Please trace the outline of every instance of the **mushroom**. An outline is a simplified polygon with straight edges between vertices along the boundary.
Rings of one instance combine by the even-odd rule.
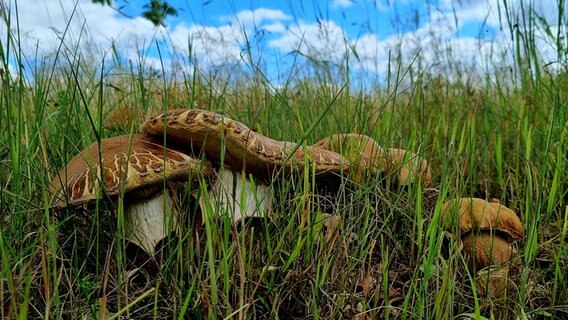
[[[446,229],[451,230],[457,223],[457,229],[464,245],[464,250],[470,255],[469,262],[470,266],[479,269],[484,268],[493,264],[502,264],[510,260],[514,252],[509,242],[511,240],[518,240],[524,238],[524,229],[522,223],[516,214],[510,209],[497,203],[490,203],[482,199],[476,198],[462,198],[448,201],[442,206],[441,220]]]
[[[487,279],[487,282],[478,282],[478,288],[483,288],[491,292],[494,297],[502,294],[507,283],[508,265],[511,260],[518,252],[511,246],[510,241],[518,240],[524,238],[524,231],[523,224],[515,213],[510,209],[497,203],[490,203],[480,198],[462,198],[447,201],[442,205],[440,220],[445,229],[449,231],[457,230],[462,241],[467,263],[474,272],[492,266],[498,266],[497,271]]]
[[[89,203],[106,195],[113,197],[124,196],[124,213],[126,228],[126,239],[152,255],[158,242],[167,236],[166,221],[170,216],[172,209],[172,200],[163,188],[164,181],[185,180],[210,175],[212,171],[211,165],[180,152],[164,147],[160,141],[147,135],[136,134],[131,136],[126,135],[103,139],[99,143],[95,142],[72,159],[67,164],[52,181],[51,192],[54,196],[53,208],[58,209]]]
[[[320,176],[347,171],[348,163],[343,157],[335,152],[314,147],[301,147],[292,142],[277,141],[255,132],[243,124],[217,113],[199,109],[174,109],[150,118],[143,125],[143,131],[148,134],[158,136],[165,135],[168,140],[177,144],[190,154],[198,155],[202,153],[210,160],[219,164],[219,177],[211,187],[212,200],[215,207],[227,208],[235,223],[244,217],[256,217],[268,215],[275,195],[270,182],[280,169],[286,174],[304,169],[305,165],[312,165],[316,175]],[[202,211],[206,212],[205,204],[201,200]],[[256,195],[251,191],[256,189]],[[246,206],[241,201],[246,201]]]
[[[371,173],[375,174],[381,172],[388,174],[397,174],[399,185],[408,185],[417,182],[420,178],[425,185],[430,184],[432,178],[431,169],[427,161],[415,154],[402,149],[398,149],[394,148],[384,149],[373,139],[365,135],[354,133],[348,133],[346,134],[334,134],[318,141],[313,146],[330,150],[337,152],[344,156],[351,163],[350,174],[350,178],[354,181],[359,182],[364,175]]]
[[[427,161],[414,153],[402,149],[392,148],[388,148],[386,151],[386,173],[389,174],[398,172],[398,182],[401,186],[414,184],[420,179],[424,185],[428,185],[431,183],[432,177],[431,169]]]
[[[374,174],[379,173],[384,171],[386,167],[386,161],[383,148],[373,139],[365,135],[354,133],[346,134],[334,134],[318,141],[313,146],[337,152],[345,157],[350,162],[350,178],[356,182],[360,182],[364,177],[370,173]]]
[[[142,108],[130,107],[124,107],[115,109],[110,112],[104,117],[103,126],[106,129],[113,131],[128,131],[133,124],[141,123],[144,118],[144,111]]]

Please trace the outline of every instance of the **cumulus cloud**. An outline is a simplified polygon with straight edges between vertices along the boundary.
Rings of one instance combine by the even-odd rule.
[[[447,12],[454,12],[459,19],[458,23],[477,22],[484,22],[493,27],[508,27],[507,22],[509,18],[512,24],[522,23],[522,14],[526,16],[531,12],[536,15],[543,18],[549,25],[558,25],[558,7],[557,0],[544,0],[527,3],[523,0],[511,0],[507,2],[507,10],[505,10],[502,0],[493,0],[477,1],[471,0],[461,1],[443,0],[440,7]],[[568,19],[568,11],[564,11],[563,19]]]
[[[11,24],[10,29],[13,34],[19,33],[21,37],[16,37],[12,39],[21,39],[21,45],[24,52],[29,53],[37,51],[41,55],[46,55],[54,53],[62,42],[71,47],[78,43],[88,43],[96,49],[107,50],[113,41],[124,46],[131,46],[133,41],[145,41],[150,42],[156,31],[153,25],[145,19],[141,18],[130,19],[119,16],[115,10],[107,6],[93,4],[91,0],[67,1],[55,2],[45,1],[18,1],[18,13],[19,25],[15,25],[16,19],[16,12],[14,2],[9,0],[5,4],[11,16]],[[3,29],[1,34],[5,34],[6,29]],[[1,28],[6,28],[4,24]]]
[[[506,11],[501,0],[474,1],[470,0],[457,2],[449,0],[444,0],[441,7],[448,13],[453,11],[458,20],[460,27],[469,22],[482,23],[496,31],[494,38],[490,39],[494,47],[498,47],[503,51],[513,48],[511,36],[520,32],[522,42],[527,35],[523,25],[523,20],[531,14],[540,18],[536,20],[536,26],[530,26],[530,32],[534,32],[534,43],[542,63],[547,64],[558,62],[556,44],[558,40],[565,48],[568,43],[565,37],[556,37],[558,29],[561,35],[566,34],[566,21],[568,17],[568,11],[565,11],[559,22],[557,0],[544,0],[527,4],[520,0],[510,0]],[[551,30],[550,34],[544,33],[546,29]]]
[[[499,0],[477,1],[464,1],[459,4],[447,0],[429,12],[425,23],[417,29],[380,38],[375,33],[368,33],[355,37],[349,37],[344,30],[332,21],[326,20],[315,23],[306,23],[302,22],[290,27],[269,43],[274,47],[284,52],[298,51],[312,59],[334,62],[338,64],[343,63],[348,55],[351,69],[383,74],[387,71],[389,62],[401,62],[405,68],[412,65],[422,71],[449,76],[456,71],[465,70],[491,74],[514,65],[512,54],[511,31],[499,24],[499,20],[504,21],[504,17],[497,17]],[[555,60],[556,51],[554,42],[542,32],[539,28],[536,32],[535,45],[539,51],[541,62],[548,63]],[[459,31],[469,24],[468,28],[480,27],[491,28],[493,32],[489,37],[480,37],[459,35]],[[534,8],[536,13],[545,17],[550,16],[549,4],[541,4]],[[520,10],[520,0],[512,0],[511,10]],[[550,26],[553,34],[562,26]],[[554,0],[545,0],[546,3]]]
[[[212,27],[201,25],[190,25],[180,24],[170,32],[170,36],[174,49],[181,52],[186,55],[193,57],[194,61],[201,63],[206,66],[221,64],[231,61],[240,61],[241,47],[245,40],[242,30],[237,25],[225,25],[218,27]]]
[[[353,5],[354,4],[354,0],[333,0],[331,7],[334,9],[344,9],[349,7]]]
[[[247,42],[263,31],[278,33],[285,31],[284,21],[292,19],[280,10],[276,10],[263,8],[259,8],[255,10],[245,10],[238,12],[235,16],[220,18],[226,23],[220,26],[192,25],[188,25],[183,23],[173,27],[170,32],[173,47],[177,50],[182,52],[194,58],[196,62],[206,67],[216,65],[239,62],[244,51],[247,47]]]
[[[263,26],[263,29],[267,31],[267,32],[276,33],[281,33],[285,31],[286,30],[286,26],[281,22],[275,22]]]
[[[240,61],[242,51],[246,46],[246,35],[250,40],[260,29],[270,32],[282,32],[286,29],[282,22],[292,19],[280,10],[261,8],[254,10],[244,10],[231,17],[220,18],[226,23],[219,26],[180,23],[169,28],[156,28],[152,23],[141,17],[131,18],[124,17],[110,7],[94,4],[90,0],[62,1],[55,5],[50,0],[36,1],[18,1],[19,26],[11,25],[10,29],[14,35],[19,31],[23,53],[32,58],[38,53],[39,57],[53,56],[62,43],[72,51],[78,44],[81,52],[88,52],[94,57],[101,58],[113,46],[129,61],[141,61],[137,56],[146,54],[156,45],[156,41],[166,45],[166,47],[191,58],[191,61],[205,67]],[[6,5],[12,21],[16,21],[16,12],[13,0]],[[6,25],[0,23],[0,34],[6,35]],[[150,65],[157,65],[151,57],[145,60]]]
[[[244,54],[251,44],[267,48],[276,54],[263,58],[276,60],[262,62],[268,64],[280,64],[279,57],[293,51],[313,60],[342,64],[348,56],[352,69],[385,74],[389,62],[398,59],[405,64],[418,63],[425,70],[436,72],[461,64],[483,70],[509,63],[503,52],[511,48],[509,30],[496,28],[504,17],[498,17],[499,0],[453,2],[449,0],[443,0],[434,10],[430,10],[426,23],[416,30],[395,34],[382,38],[373,33],[350,36],[346,30],[332,20],[320,20],[312,22],[294,20],[281,10],[262,8],[241,11],[231,16],[220,17],[221,24],[216,26],[192,23],[180,23],[166,28],[156,28],[148,21],[142,18],[127,19],[108,6],[95,5],[89,0],[64,1],[54,5],[51,0],[18,2],[20,26],[9,26],[13,33],[19,30],[23,52],[32,58],[37,52],[40,56],[53,54],[62,42],[72,51],[75,43],[80,43],[80,49],[85,48],[105,53],[114,45],[123,56],[132,61],[137,61],[153,68],[160,69],[162,63],[167,66],[174,64],[167,55],[159,60],[147,52],[157,43],[190,64],[206,68],[211,66],[242,63]],[[479,24],[483,23],[498,30],[493,38],[486,39],[458,36],[459,29],[468,23]],[[555,60],[554,42],[546,34],[539,34],[536,40],[544,61]],[[544,0],[534,8],[540,14],[554,22],[556,18],[550,8],[555,0]],[[345,7],[354,4],[351,0],[335,1],[330,4],[335,7]],[[11,8],[12,21],[15,21],[14,0],[8,0],[3,4]],[[511,11],[520,10],[520,0],[511,0]],[[551,31],[564,33],[566,27],[551,25]],[[0,38],[6,34],[6,25],[0,24]],[[140,55],[151,55],[141,60]]]
[[[264,8],[259,8],[254,10],[243,10],[239,12],[235,16],[225,17],[220,20],[230,21],[234,21],[239,23],[243,25],[256,25],[261,24],[265,21],[280,21],[289,20],[292,18],[281,11],[272,9]]]
[[[390,63],[400,62],[407,66],[414,63],[433,73],[441,72],[452,67],[451,62],[472,66],[481,69],[492,63],[497,64],[500,57],[492,54],[497,49],[492,42],[464,37],[459,38],[455,36],[458,27],[451,23],[452,19],[445,14],[439,12],[431,13],[429,23],[411,32],[392,35],[383,39],[372,33],[367,33],[357,37],[349,37],[342,28],[332,21],[324,20],[317,23],[306,23],[302,22],[288,28],[272,41],[270,45],[283,52],[299,52],[313,60],[317,60],[341,64],[350,56],[350,67],[355,70],[362,70],[377,73],[386,73]]]
[[[337,61],[343,59],[348,49],[348,40],[342,28],[332,21],[328,20],[323,20],[318,23],[308,23],[300,22],[299,24],[291,26],[277,38],[269,42],[272,47],[276,48],[283,52],[287,52],[298,51],[302,54],[318,60],[329,61]]]

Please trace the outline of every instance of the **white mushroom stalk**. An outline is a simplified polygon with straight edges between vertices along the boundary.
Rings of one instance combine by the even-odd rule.
[[[125,234],[125,238],[132,243],[142,248],[147,252],[154,252],[158,242],[167,237],[171,230],[175,229],[175,219],[172,219],[174,210],[175,210],[172,199],[165,189],[148,200],[137,202],[130,204],[124,208],[124,217],[126,226]]]
[[[221,168],[218,173],[218,177],[211,185],[208,198],[213,212],[221,214],[229,214],[235,224],[244,218],[259,217],[265,217],[271,214],[272,207],[274,202],[274,190],[271,185],[267,185],[257,181],[248,179],[244,173],[239,173],[229,168]],[[207,206],[203,197],[198,201],[203,214],[207,213]]]

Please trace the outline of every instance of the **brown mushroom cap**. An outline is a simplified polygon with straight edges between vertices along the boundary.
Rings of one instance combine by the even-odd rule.
[[[524,237],[524,228],[522,223],[516,214],[511,210],[497,203],[493,204],[478,198],[463,198],[450,200],[444,203],[441,212],[440,220],[442,225],[448,230],[452,230],[456,225],[460,235],[475,230],[495,230],[500,231],[508,235],[511,239],[516,240],[520,239]]]
[[[355,181],[360,181],[363,176],[368,173],[376,173],[383,172],[386,166],[384,151],[380,145],[373,139],[365,135],[354,133],[346,134],[334,134],[318,141],[312,146],[337,152],[345,157],[351,165],[350,172],[351,178]]]
[[[386,172],[389,173],[395,172],[399,169],[399,183],[402,185],[408,185],[417,181],[418,179],[422,179],[423,185],[430,185],[432,178],[432,174],[431,169],[427,161],[414,153],[402,149],[392,148],[386,149]]]
[[[163,147],[160,141],[143,134],[126,135],[102,139],[100,145],[96,142],[84,150],[70,161],[52,181],[51,192],[55,197],[53,207],[58,208],[85,203],[101,197],[99,185],[103,185],[106,194],[112,196],[118,194],[123,186],[125,193],[134,191],[153,186],[160,187],[160,183],[166,180],[187,179],[190,174],[199,172],[209,176],[213,172],[210,165],[183,153]]]
[[[242,123],[213,112],[199,109],[175,109],[152,117],[143,124],[143,131],[148,134],[160,136],[165,134],[168,139],[177,141],[194,154],[204,152],[208,160],[220,162],[223,154],[225,164],[237,169],[269,177],[273,174],[275,169],[284,168],[287,172],[302,169],[306,160],[313,162],[316,173],[335,172],[343,172],[348,168],[346,159],[335,152],[313,147],[299,147],[294,152],[295,144],[271,139],[250,129]]]
[[[522,223],[515,212],[509,208],[499,203],[488,202],[489,206],[495,211],[496,216],[500,217],[505,220],[509,227],[506,228],[513,231],[511,232],[515,235],[510,237],[516,240],[524,237],[524,227]]]

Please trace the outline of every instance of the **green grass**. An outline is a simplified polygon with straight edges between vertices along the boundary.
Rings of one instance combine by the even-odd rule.
[[[357,315],[389,319],[506,318],[539,319],[568,317],[568,139],[568,73],[546,74],[535,48],[534,32],[548,27],[536,16],[525,21],[515,39],[514,61],[522,76],[516,85],[507,85],[499,78],[482,80],[475,86],[440,76],[432,80],[393,66],[387,84],[369,92],[359,92],[348,83],[329,83],[327,76],[308,77],[277,93],[255,65],[252,80],[212,85],[215,74],[184,74],[184,80],[171,81],[145,74],[142,70],[123,68],[110,75],[101,63],[79,60],[80,51],[60,51],[57,63],[35,66],[33,81],[4,74],[0,83],[0,314],[2,319],[103,317],[244,319],[248,318],[351,318]],[[431,189],[417,184],[405,189],[387,184],[378,176],[363,183],[347,183],[332,197],[318,197],[314,175],[308,167],[303,174],[285,178],[276,187],[277,199],[272,218],[234,225],[211,209],[201,225],[195,222],[196,211],[190,195],[195,189],[207,194],[205,180],[198,185],[181,185],[176,195],[178,209],[184,214],[185,232],[167,242],[158,267],[146,266],[134,272],[126,258],[121,215],[104,201],[54,214],[49,205],[49,183],[66,162],[94,141],[119,134],[137,132],[143,116],[131,126],[113,130],[105,129],[105,116],[113,110],[130,106],[141,108],[146,116],[173,107],[198,107],[223,113],[274,139],[311,143],[336,132],[358,132],[371,136],[382,146],[408,149],[429,160],[436,178]],[[518,213],[525,227],[526,238],[516,243],[522,265],[510,275],[513,283],[505,301],[492,301],[475,289],[475,275],[469,274],[457,242],[438,225],[441,204],[447,199],[470,196],[495,198]],[[8,60],[25,61],[14,34],[0,48],[0,62],[6,71]],[[343,220],[338,231],[327,236],[326,213],[337,215]],[[317,75],[333,74],[322,65],[309,65]],[[456,71],[455,79],[466,78],[465,71]],[[143,276],[153,272],[147,282]]]

